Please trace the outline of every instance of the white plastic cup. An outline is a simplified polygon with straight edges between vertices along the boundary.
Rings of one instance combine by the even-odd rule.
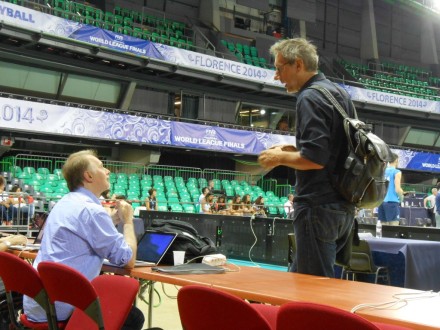
[[[174,265],[179,265],[184,264],[185,252],[186,251],[173,251]]]

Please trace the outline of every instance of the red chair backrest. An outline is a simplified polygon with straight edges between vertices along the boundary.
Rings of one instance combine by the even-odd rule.
[[[51,303],[55,301],[59,301],[68,303],[76,307],[66,326],[66,330],[75,329],[86,329],[91,330],[100,328],[108,330],[117,330],[121,329],[131,309],[139,287],[139,283],[136,279],[121,276],[105,275],[98,276],[90,282],[86,277],[76,270],[66,265],[50,262],[41,262],[38,266],[39,272],[48,293]]]
[[[56,301],[65,302],[83,310],[87,308],[98,296],[95,290],[88,279],[82,274],[73,268],[60,263],[50,262],[45,261],[38,264],[38,271],[48,293],[50,302],[53,303]]]
[[[74,306],[79,309],[86,312],[89,317],[92,318],[95,324],[102,328],[104,324],[103,320],[101,307],[99,302],[98,295],[91,283],[85,276],[73,268],[60,263],[50,262],[45,261],[38,264],[38,271],[48,294],[50,303],[53,304],[57,301],[67,303]],[[69,329],[70,321],[67,324],[66,329]]]
[[[227,293],[212,288],[200,286],[193,285],[180,288],[178,295],[178,307],[183,328],[186,330],[204,330],[208,329],[213,330],[238,329],[255,330],[267,330],[271,329],[269,324],[250,304],[239,298]]]
[[[119,330],[124,323],[131,309],[133,301],[134,301],[139,287],[139,283],[136,279],[121,276],[105,275],[101,275],[92,280],[92,284],[98,294],[101,306],[103,320],[104,320],[106,330]],[[92,323],[91,319],[85,316],[83,312],[77,309],[73,313],[67,325],[66,330],[87,329],[89,330],[98,329],[97,323]]]
[[[18,257],[10,253],[4,252],[0,252],[0,276],[3,281],[7,291],[12,291],[27,295],[32,298],[35,298],[44,288],[43,284],[37,271],[29,263]]]
[[[46,312],[47,322],[34,323],[28,320],[25,314],[21,314],[20,320],[24,326],[34,328],[45,329],[57,326],[51,321],[57,318],[56,316],[51,314],[51,310],[48,296],[38,272],[32,266],[32,265],[20,258],[12,254],[4,252],[0,252],[0,277],[4,284],[7,294],[8,307],[10,320],[14,320],[16,316],[15,306],[13,304],[11,292],[16,292],[28,296],[36,301],[43,309]],[[62,328],[63,324],[59,323],[59,327]],[[15,321],[11,321],[16,325],[17,325]]]
[[[348,329],[365,330],[378,330],[379,328],[367,320],[357,315],[340,309],[329,306],[312,303],[302,302],[294,302],[282,305],[279,311],[277,321],[277,330],[301,330],[318,329],[333,330]]]

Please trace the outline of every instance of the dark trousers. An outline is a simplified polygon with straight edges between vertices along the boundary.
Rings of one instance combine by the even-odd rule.
[[[143,314],[141,310],[134,306],[133,306],[122,328],[122,330],[141,330],[143,327],[145,319]]]

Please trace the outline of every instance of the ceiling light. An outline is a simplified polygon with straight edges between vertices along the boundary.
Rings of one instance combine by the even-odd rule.
[[[261,115],[263,115],[267,112],[266,111],[265,109],[261,109],[260,112]]]

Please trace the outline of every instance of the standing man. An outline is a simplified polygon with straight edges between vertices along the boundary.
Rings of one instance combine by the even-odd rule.
[[[290,218],[291,216],[291,212],[295,211],[294,210],[293,204],[294,200],[294,195],[292,194],[288,194],[288,199],[284,204],[284,210],[287,218]]]
[[[432,194],[424,198],[424,206],[427,211],[430,218],[432,227],[436,227],[436,216],[435,218],[436,212],[436,197],[438,193],[438,192],[437,188],[432,188],[431,193],[432,191]]]
[[[436,219],[436,227],[439,228],[440,228],[440,195],[438,192],[435,199],[436,211],[435,215]],[[440,189],[440,184],[437,184],[437,189]]]
[[[403,197],[403,190],[401,187],[401,178],[402,174],[400,170],[397,169],[398,161],[398,155],[394,153],[392,155],[392,160],[386,169],[385,173],[385,177],[389,182],[387,193],[382,204],[378,207],[378,219],[385,225],[399,226],[400,217],[400,202]]]
[[[64,264],[74,268],[91,280],[99,275],[104,259],[108,259],[111,263],[128,268],[134,267],[137,245],[133,223],[133,209],[125,200],[117,200],[113,214],[109,215],[101,205],[99,198],[103,192],[110,188],[109,179],[109,171],[91,150],[85,150],[70,155],[63,167],[63,175],[68,185],[70,192],[61,199],[54,207],[50,213],[45,228],[45,232],[40,249],[33,265],[35,269],[41,261],[51,261]],[[24,309],[29,319],[35,322],[46,322],[46,314],[37,303],[25,295],[24,300]],[[142,329],[144,317],[141,311],[135,307],[133,307],[122,329]],[[56,310],[59,320],[67,320],[73,311],[73,306],[63,303],[56,303]],[[118,233],[113,223],[112,218],[117,222],[123,221],[124,225],[123,234]]]
[[[280,81],[289,93],[297,93],[296,114],[296,151],[291,151],[279,146],[262,152],[259,157],[260,164],[267,169],[280,165],[288,166],[296,169],[296,194],[294,202],[295,211],[293,221],[297,247],[297,268],[290,271],[321,276],[334,277],[334,265],[337,252],[343,248],[349,236],[353,223],[355,207],[344,200],[331,183],[330,175],[337,173],[348,153],[347,148],[341,147],[347,145],[342,118],[319,91],[308,88],[313,85],[319,85],[328,89],[349,115],[353,117],[354,111],[347,93],[328,80],[322,73],[318,73],[318,57],[316,47],[303,38],[279,41],[271,47],[270,51],[275,57],[275,79]]]

